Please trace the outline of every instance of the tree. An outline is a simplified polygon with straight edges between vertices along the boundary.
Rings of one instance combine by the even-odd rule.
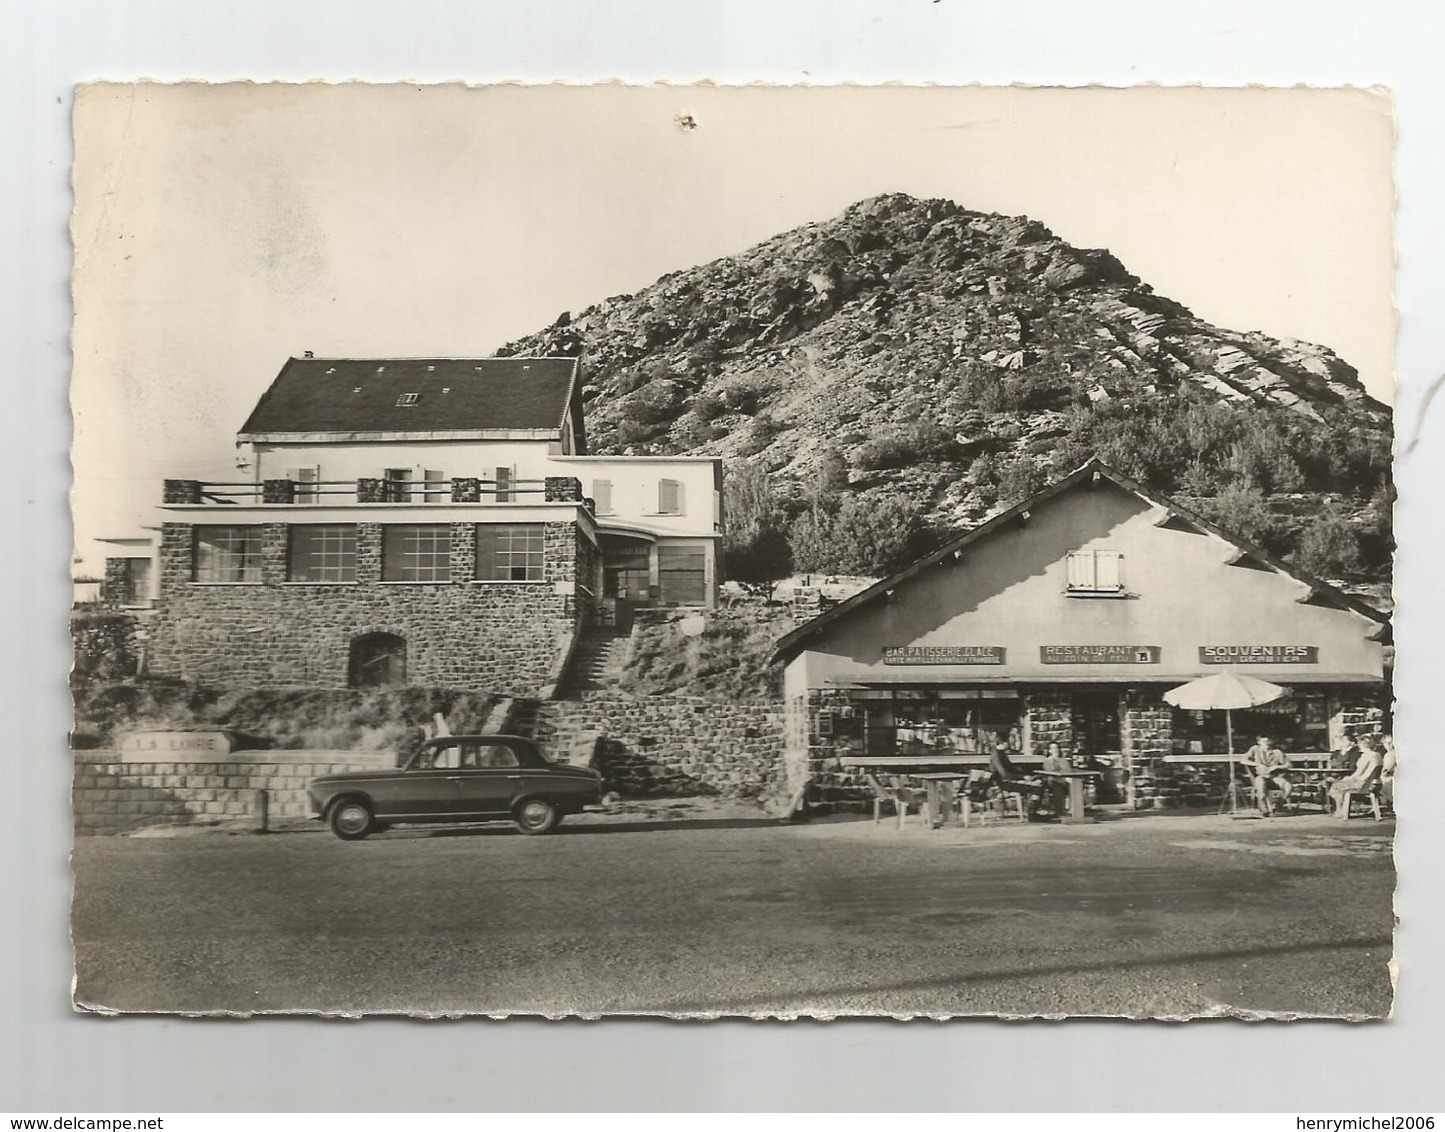
[[[833,512],[815,505],[796,518],[788,534],[798,569],[829,574],[880,576],[891,573],[927,551],[933,543],[932,533],[923,520],[921,509],[910,501],[891,496],[868,498],[844,497]]]
[[[724,554],[728,577],[743,586],[750,593],[767,596],[777,582],[792,571],[792,553],[787,537],[783,532],[783,518],[768,473],[758,465],[736,462],[727,471],[724,486],[724,511],[726,523]]]

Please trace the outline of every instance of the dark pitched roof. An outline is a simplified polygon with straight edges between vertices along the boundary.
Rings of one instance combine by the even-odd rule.
[[[768,661],[789,660],[803,649],[804,642],[832,622],[848,615],[851,611],[892,591],[901,583],[938,564],[957,551],[995,531],[1042,502],[1097,475],[1157,507],[1167,508],[1173,520],[1197,527],[1235,546],[1248,558],[1309,587],[1308,601],[1353,611],[1384,627],[1388,635],[1389,617],[1363,601],[1282,562],[1244,538],[1225,531],[1209,521],[1167,498],[1155,494],[1095,458],[1045,489],[944,545],[938,550],[834,606],[780,638]]]
[[[492,430],[560,430],[571,402],[578,366],[577,358],[395,359],[350,360],[290,357],[240,430],[240,439],[261,434],[291,433],[424,432]],[[406,394],[417,395],[409,406],[397,403]]]

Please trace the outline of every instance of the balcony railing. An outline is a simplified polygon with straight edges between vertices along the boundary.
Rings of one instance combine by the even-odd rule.
[[[261,482],[221,482],[190,480],[164,480],[163,504],[169,505],[268,505],[477,504],[580,503],[595,511],[594,501],[583,496],[579,479],[564,476],[504,481],[460,476],[449,480],[394,479],[381,477],[366,477],[345,481],[300,481],[289,479],[268,479]]]

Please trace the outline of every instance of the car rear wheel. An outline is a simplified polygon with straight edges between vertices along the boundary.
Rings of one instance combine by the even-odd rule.
[[[518,828],[523,834],[545,834],[553,830],[561,821],[561,816],[556,806],[544,799],[535,798],[525,800],[519,804],[515,812],[515,821]]]
[[[363,840],[374,829],[373,817],[369,808],[363,800],[352,798],[339,800],[332,808],[329,817],[329,824],[332,831],[337,837],[346,840]]]

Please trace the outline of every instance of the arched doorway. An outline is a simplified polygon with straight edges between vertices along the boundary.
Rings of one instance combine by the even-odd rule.
[[[356,637],[352,640],[350,648],[348,684],[352,687],[400,686],[406,684],[406,643],[403,637],[389,633],[377,632]]]

